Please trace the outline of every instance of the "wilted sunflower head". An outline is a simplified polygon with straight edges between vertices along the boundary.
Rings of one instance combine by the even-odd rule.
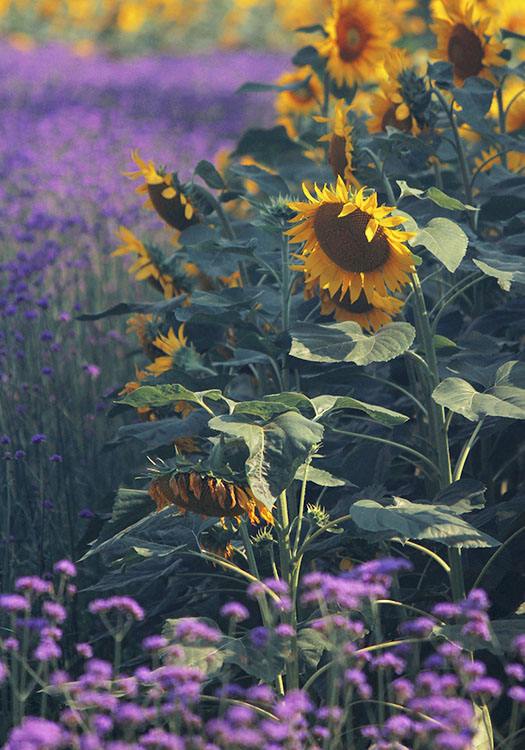
[[[170,505],[177,505],[183,513],[189,511],[205,517],[209,516],[225,518],[238,517],[247,514],[251,523],[259,524],[259,517],[268,523],[273,524],[273,518],[270,512],[253,494],[249,486],[231,477],[221,477],[200,467],[189,470],[177,470],[159,474],[151,481],[149,492],[159,511]]]
[[[376,70],[380,65],[389,46],[396,36],[395,31],[388,21],[382,8],[372,0],[333,0],[333,14],[326,22],[324,27],[327,37],[317,44],[319,54],[327,59],[326,67],[331,76],[341,85],[345,83],[351,86],[358,82],[376,80]]]
[[[490,70],[490,66],[501,66],[505,64],[505,59],[499,55],[505,49],[505,45],[497,41],[494,36],[497,32],[492,16],[474,3],[467,0],[442,0],[435,10],[435,22],[430,27],[437,37],[438,48],[430,53],[430,58],[453,63],[454,79],[457,86],[461,86],[466,79],[472,76],[485,77],[497,83]]]
[[[354,151],[353,134],[353,128],[347,121],[347,115],[351,109],[351,105],[345,105],[345,99],[336,101],[333,118],[314,116],[315,121],[330,123],[331,131],[318,140],[329,142],[328,153],[328,161],[335,178],[342,177],[347,185],[351,184],[358,190],[360,186],[353,173],[353,155]]]
[[[144,178],[145,183],[137,188],[136,192],[140,194],[147,194],[148,198],[144,205],[148,208],[156,210],[160,217],[170,226],[180,231],[194,224],[199,223],[200,219],[194,206],[184,187],[180,183],[176,174],[166,174],[165,169],[157,168],[150,159],[147,164],[139,157],[138,149],[132,152],[132,157],[135,163],[140,168],[136,171],[122,173],[131,179]]]
[[[289,204],[298,214],[292,221],[297,224],[286,233],[292,236],[291,242],[305,242],[300,260],[305,264],[293,268],[304,271],[307,281],[315,280],[321,291],[326,289],[332,298],[349,296],[350,304],[357,301],[362,291],[370,302],[375,292],[384,298],[388,296],[387,288],[395,292],[408,282],[414,269],[413,258],[405,243],[415,234],[395,228],[405,221],[403,217],[389,215],[395,208],[377,205],[377,194],[373,192],[365,198],[364,187],[352,194],[339,176],[337,186],[314,187],[317,197],[313,197],[304,184],[303,189],[309,202],[294,202]]]

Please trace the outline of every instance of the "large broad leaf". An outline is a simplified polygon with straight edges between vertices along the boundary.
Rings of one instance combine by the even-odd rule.
[[[335,363],[340,362],[352,362],[358,365],[365,365],[373,362],[388,361],[408,350],[415,337],[415,329],[408,323],[396,322],[386,325],[373,335],[363,334],[358,323],[350,321],[328,325],[316,325],[305,323],[297,323],[292,332],[292,344],[290,355],[297,358],[317,362]]]
[[[272,508],[276,499],[292,482],[299,467],[306,460],[323,437],[323,427],[295,412],[288,412],[275,417],[272,421],[261,424],[256,423],[235,415],[216,417],[210,420],[209,425],[212,429],[243,440],[250,452],[245,467],[248,480],[255,497],[263,503],[268,509]]]
[[[446,506],[452,511],[460,515],[484,507],[485,503],[484,493],[486,489],[482,483],[477,480],[469,479],[461,479],[451,483],[449,486],[439,491],[433,500],[431,505],[438,506]]]
[[[342,397],[330,395],[323,395],[311,399],[316,411],[316,418],[318,419],[333,411],[348,409],[363,411],[370,417],[376,421],[388,426],[392,426],[406,422],[409,418],[404,415],[386,408],[366,403],[350,397]]]
[[[240,157],[248,155],[253,157],[257,161],[268,166],[278,168],[280,162],[285,159],[290,155],[301,153],[301,146],[291,139],[288,135],[285,127],[281,125],[268,129],[249,129],[242,136],[232,156],[236,157]]]
[[[350,486],[356,486],[347,480],[336,477],[327,471],[308,465],[308,470],[306,476],[308,481],[323,487]],[[295,476],[295,480],[303,481],[305,474],[307,465],[303,463],[297,470]]]
[[[499,368],[496,374],[494,385],[482,394],[469,383],[461,378],[448,378],[444,380],[437,386],[432,395],[436,402],[456,413],[461,414],[471,421],[477,421],[486,416],[493,416],[517,419],[525,419],[525,364],[517,361],[511,361]]]
[[[123,403],[135,407],[162,407],[181,400],[205,406],[205,399],[228,402],[220,390],[215,389],[199,392],[194,392],[179,384],[166,384],[168,385],[150,386],[143,386],[128,394],[121,400],[117,403]]]
[[[451,273],[456,270],[464,256],[468,245],[468,238],[464,231],[457,224],[446,218],[440,217],[433,219],[408,242],[413,247],[423,244]]]
[[[168,313],[178,308],[189,295],[185,293],[171,299],[155,303],[133,302],[128,303],[124,302],[119,303],[105,310],[98,313],[86,313],[76,316],[76,319],[82,321],[97,320],[106,317],[116,315],[123,315],[135,312],[157,315]]]
[[[446,507],[436,507],[419,503],[413,503],[403,498],[395,497],[391,505],[384,505],[373,500],[363,499],[356,502],[351,506],[349,513],[355,524],[366,531],[373,532],[384,538],[394,539],[402,542],[407,540],[426,539],[441,543],[449,547],[492,547],[500,544],[496,539],[478,530]]]
[[[152,450],[159,447],[168,445],[176,440],[201,434],[206,426],[209,416],[204,410],[196,409],[184,419],[176,416],[154,421],[121,426],[118,430],[115,437],[103,447],[105,451],[125,441],[133,440],[141,442],[147,446],[147,450]]]

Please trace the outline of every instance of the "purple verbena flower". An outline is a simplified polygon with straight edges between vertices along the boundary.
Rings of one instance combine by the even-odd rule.
[[[53,568],[55,572],[68,577],[75,577],[77,573],[76,566],[70,561],[66,559],[62,559],[56,563]]]
[[[249,618],[249,612],[247,608],[242,604],[238,602],[229,602],[221,607],[220,612],[221,616],[230,618],[237,622],[241,622]]]
[[[28,600],[21,595],[15,594],[2,594],[0,597],[0,608],[10,612],[28,611],[30,607]]]

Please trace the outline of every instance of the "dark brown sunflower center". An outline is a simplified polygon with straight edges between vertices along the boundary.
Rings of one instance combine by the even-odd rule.
[[[387,126],[392,126],[403,132],[411,132],[412,128],[411,115],[401,120],[397,118],[395,113],[396,109],[396,105],[391,105],[384,114],[382,120],[382,129],[385,130]]]
[[[195,212],[189,221],[185,215],[185,208],[181,200],[179,192],[172,198],[166,198],[161,194],[168,186],[165,182],[158,184],[148,184],[147,188],[149,197],[156,211],[163,220],[172,227],[181,231],[189,226],[200,222]]]
[[[289,92],[292,99],[296,100],[299,104],[306,104],[315,99],[314,93],[312,89],[309,85],[305,85],[295,90]]]
[[[358,298],[352,304],[348,290],[340,300],[334,299],[335,304],[340,308],[352,313],[356,313],[356,314],[369,312],[374,307],[368,300],[363,290],[362,290]]]
[[[346,143],[345,138],[334,133],[330,140],[328,152],[328,161],[335,177],[340,176],[344,179],[345,171],[347,166],[346,147]]]
[[[367,240],[365,233],[366,228],[371,216],[358,208],[346,216],[337,218],[345,204],[341,203],[324,203],[319,205],[314,218],[314,227],[315,235],[321,248],[328,258],[345,271],[367,273],[381,267],[389,257],[389,242],[382,227],[379,227],[371,242]]]
[[[357,18],[352,13],[344,14],[343,12],[338,21],[336,27],[336,36],[339,55],[344,62],[352,62],[358,58],[366,46],[368,39],[368,35]]]
[[[467,28],[464,24],[455,24],[451,33],[448,44],[448,59],[453,63],[455,75],[462,79],[476,75],[484,68],[482,63],[484,54],[483,46],[480,39],[472,30]]]

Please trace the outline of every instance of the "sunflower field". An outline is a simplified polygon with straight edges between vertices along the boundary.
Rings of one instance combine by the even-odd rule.
[[[524,750],[525,730],[525,5],[514,0],[262,0],[6,0],[0,3],[1,128],[0,321],[0,748],[6,750]]]

